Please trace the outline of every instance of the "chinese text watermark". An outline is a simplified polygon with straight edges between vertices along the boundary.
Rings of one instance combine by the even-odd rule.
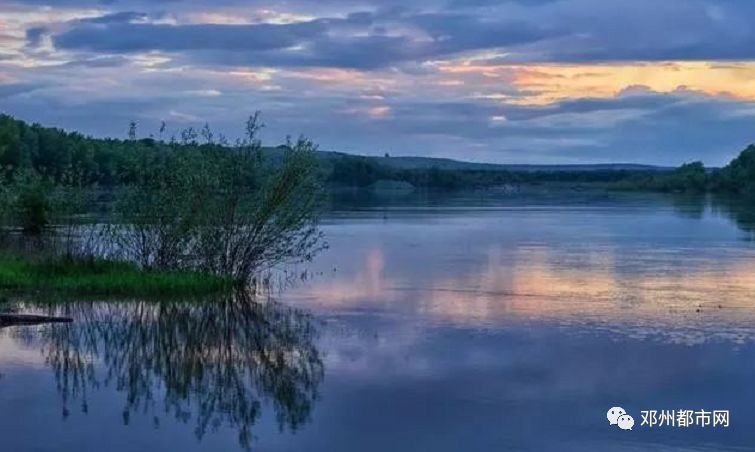
[[[653,410],[641,411],[642,420],[640,426],[653,428],[658,427],[677,427],[681,428],[696,427],[720,427],[724,428],[729,427],[730,419],[730,415],[729,410],[714,410],[710,411],[702,409],[698,410],[681,409],[679,410]]]
[[[728,428],[730,424],[730,414],[729,410],[708,410],[702,409],[698,410],[684,409],[677,410],[645,410],[641,411],[641,418],[640,427],[653,428],[688,428],[692,427],[707,428]],[[606,414],[610,425],[615,425],[624,430],[632,430],[635,424],[634,418],[630,415],[622,407],[611,407]]]

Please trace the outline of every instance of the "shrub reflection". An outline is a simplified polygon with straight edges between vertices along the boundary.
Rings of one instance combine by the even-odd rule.
[[[248,449],[253,441],[252,428],[260,417],[263,405],[272,406],[280,429],[294,431],[309,420],[323,374],[323,363],[315,343],[317,328],[311,316],[274,302],[258,303],[252,295],[242,292],[211,303],[179,302],[146,303],[142,302],[107,303],[72,303],[55,310],[58,314],[74,317],[74,324],[45,328],[41,334],[44,357],[54,371],[67,416],[70,405],[80,403],[83,411],[88,412],[87,392],[102,387],[113,387],[127,395],[122,418],[127,425],[132,415],[152,415],[157,425],[161,415],[171,415],[183,422],[194,424],[197,438],[202,439],[207,432],[226,426],[237,430],[240,444]]]

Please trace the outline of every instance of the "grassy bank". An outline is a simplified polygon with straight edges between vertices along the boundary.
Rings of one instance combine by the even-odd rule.
[[[101,260],[77,260],[65,258],[48,258],[28,257],[5,254],[0,256],[0,289],[16,290],[54,291],[79,294],[140,296],[145,295],[189,295],[209,293],[231,288],[234,284],[231,280],[217,276],[202,273],[182,271],[152,271],[142,270],[130,263]]]

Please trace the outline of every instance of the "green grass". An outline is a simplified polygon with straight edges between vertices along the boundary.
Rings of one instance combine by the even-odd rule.
[[[29,257],[0,254],[0,289],[17,290],[55,291],[75,294],[139,296],[144,295],[184,295],[203,294],[226,290],[233,287],[233,282],[225,278],[208,274],[185,271],[153,271],[143,270],[130,263],[104,260],[78,260],[66,258],[53,258]]]

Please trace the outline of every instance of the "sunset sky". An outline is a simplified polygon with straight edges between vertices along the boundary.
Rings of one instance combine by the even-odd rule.
[[[755,2],[746,0],[455,0],[321,0],[261,1],[221,0],[1,0],[0,5],[0,110],[23,119],[100,136],[125,137],[130,119],[138,123],[140,136],[156,133],[163,119],[171,131],[207,123],[232,138],[239,135],[246,115],[261,109],[266,125],[263,140],[276,145],[288,135],[305,134],[324,149],[366,154],[418,155],[506,163],[552,163],[629,162],[674,165],[693,160],[722,166],[755,137]]]

